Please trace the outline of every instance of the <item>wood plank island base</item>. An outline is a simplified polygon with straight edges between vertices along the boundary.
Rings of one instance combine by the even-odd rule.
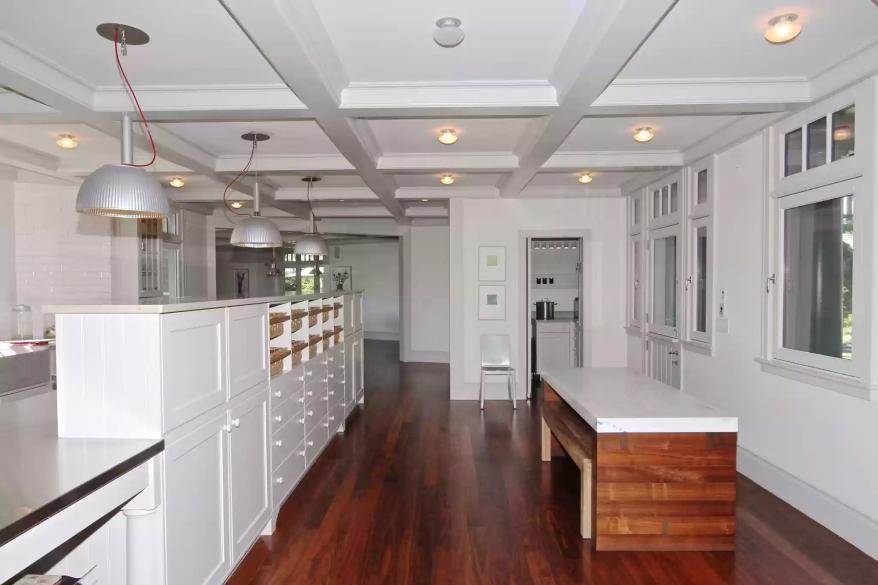
[[[559,418],[557,412],[565,412],[568,419],[577,416],[591,428],[593,438],[591,506],[581,505],[582,523],[589,514],[592,519],[591,533],[596,550],[718,551],[735,549],[735,536],[737,419],[719,416],[712,408],[677,390],[621,369],[602,370],[565,370],[543,374],[543,409],[553,420]],[[584,476],[582,481],[583,499],[587,488]]]

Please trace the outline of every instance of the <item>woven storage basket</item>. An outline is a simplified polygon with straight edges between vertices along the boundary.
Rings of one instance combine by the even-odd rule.
[[[291,312],[291,317],[294,319],[302,319],[308,316],[308,311],[303,309],[296,309],[292,311]]]
[[[283,323],[289,320],[291,316],[287,313],[277,312],[270,312],[269,321],[270,324],[275,325],[273,324]]]
[[[312,327],[318,324],[318,316],[319,315],[315,314],[313,315],[309,315],[308,320],[309,318],[309,327]]]
[[[274,339],[279,336],[282,335],[284,330],[282,321],[281,323],[274,323],[269,326],[269,338]]]
[[[274,376],[283,372],[283,360],[279,360],[270,364],[270,376]]]
[[[301,329],[302,325],[302,318],[293,318],[291,321],[291,332],[294,333]]]
[[[282,360],[289,355],[290,355],[291,351],[290,349],[283,347],[272,347],[270,350],[270,362],[273,363]]]

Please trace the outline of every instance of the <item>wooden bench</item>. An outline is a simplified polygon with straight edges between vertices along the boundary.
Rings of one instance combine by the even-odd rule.
[[[592,538],[593,514],[593,464],[595,445],[594,432],[555,392],[548,384],[544,383],[541,422],[541,459],[545,462],[551,461],[553,448],[553,439],[570,457],[580,470],[581,474],[580,497],[580,532],[583,539]]]

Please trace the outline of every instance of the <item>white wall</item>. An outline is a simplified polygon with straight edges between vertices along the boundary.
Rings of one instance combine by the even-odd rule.
[[[726,306],[730,323],[729,333],[715,333],[713,357],[690,351],[683,353],[682,388],[739,417],[739,470],[872,555],[878,557],[878,410],[878,404],[761,371],[755,359],[760,355],[763,245],[759,234],[765,197],[763,178],[764,147],[760,134],[718,155],[716,208],[717,222],[715,257],[716,291],[726,290]]]
[[[106,303],[111,301],[111,245],[112,219],[76,213],[75,204],[78,187],[27,183],[15,183],[15,245],[17,301],[32,307],[35,335],[42,335],[45,324],[41,308],[45,304],[68,303]]]
[[[208,294],[208,247],[215,248],[215,235],[212,229],[208,232],[208,218],[204,215],[183,209],[183,216],[181,252],[183,257],[184,270],[183,277],[183,294],[190,297],[207,298]]]
[[[402,361],[448,363],[449,359],[449,226],[413,226],[402,238],[403,253],[402,286],[403,327],[400,352]]]
[[[513,365],[517,370],[518,394],[523,397],[526,389],[525,356],[526,348],[525,318],[524,231],[536,236],[578,236],[580,232],[588,232],[584,249],[583,324],[585,365],[623,367],[626,363],[626,343],[624,329],[625,243],[625,201],[621,198],[587,198],[583,199],[555,199],[451,200],[450,219],[451,361],[451,399],[475,399],[478,395],[480,340],[481,333],[504,333],[509,335],[513,349]],[[506,246],[506,295],[507,315],[505,320],[483,321],[478,320],[478,249],[481,244]],[[489,397],[502,397],[505,390],[500,383],[489,388]]]
[[[352,288],[365,290],[365,305],[364,309],[365,337],[371,339],[400,340],[400,246],[398,241],[332,245],[331,260],[333,266],[350,266],[352,270]],[[327,286],[336,287],[330,276],[327,280]]]
[[[0,214],[0,339],[8,339],[11,334],[11,324],[10,319],[11,309],[16,303],[15,237],[14,186],[11,181],[0,179],[0,208],[7,210]]]
[[[216,298],[235,298],[235,291],[234,270],[245,269],[249,270],[249,297],[255,297],[283,295],[283,277],[267,277],[266,273],[272,258],[271,249],[239,249],[223,248],[217,250],[215,254],[216,262]]]

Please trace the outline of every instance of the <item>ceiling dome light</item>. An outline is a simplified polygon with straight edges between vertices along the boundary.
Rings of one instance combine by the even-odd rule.
[[[310,199],[310,194],[313,183],[318,182],[322,179],[316,176],[307,176],[300,179],[307,184],[306,199],[309,206],[309,219],[310,221],[309,232],[297,238],[294,249],[294,253],[300,255],[310,255],[327,256],[329,253],[328,245],[326,241],[317,231],[313,210],[313,206]]]
[[[64,149],[75,149],[79,145],[78,141],[74,135],[68,134],[61,134],[57,136],[56,145]]]
[[[578,181],[583,184],[587,184],[592,182],[593,178],[590,173],[584,173],[579,176]]]
[[[794,39],[800,34],[802,27],[798,20],[798,15],[793,13],[777,15],[768,21],[769,26],[764,35],[766,40],[773,44],[784,44]]]
[[[170,213],[169,204],[162,190],[161,184],[150,174],[145,169],[126,165],[107,164],[102,166],[84,179],[77,195],[76,210],[81,213],[110,217],[129,218],[164,218]]]
[[[421,199],[421,202],[429,202],[429,199],[425,198]]]
[[[450,145],[456,143],[458,139],[455,129],[447,128],[440,131],[437,138],[439,142],[445,145]]]
[[[650,127],[640,127],[635,130],[633,135],[633,139],[638,142],[643,143],[648,142],[654,138],[654,130]]]
[[[172,177],[169,182],[169,186],[176,188],[181,188],[185,185],[185,181],[182,177],[176,176],[178,177]]]
[[[283,245],[281,233],[274,223],[267,218],[261,217],[260,204],[260,195],[258,179],[258,170],[254,174],[253,200],[254,202],[252,215],[240,221],[234,228],[231,235],[230,243],[235,246],[251,248],[277,248]],[[251,162],[255,156],[258,143],[269,139],[265,134],[250,132],[242,135],[242,139],[252,142]]]
[[[230,203],[231,207],[235,209],[239,209],[243,207],[243,203],[239,201],[234,201]]]
[[[440,183],[444,185],[450,185],[454,183],[455,182],[455,178],[450,174],[443,174],[440,179]]]
[[[457,47],[464,39],[465,34],[460,27],[461,23],[460,19],[452,17],[445,17],[436,21],[436,29],[433,36],[435,42],[442,47],[447,48]]]

